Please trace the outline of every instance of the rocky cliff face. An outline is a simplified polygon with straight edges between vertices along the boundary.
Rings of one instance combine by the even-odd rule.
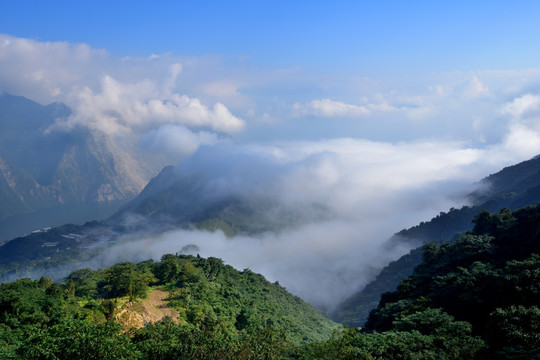
[[[58,202],[88,201],[99,202],[124,199],[136,196],[146,184],[152,173],[151,168],[139,163],[135,157],[130,153],[120,149],[112,140],[106,137],[88,133],[80,134],[79,140],[67,146],[58,164],[51,186],[58,192]]]
[[[39,208],[45,206],[46,204],[54,201],[54,197],[52,193],[38,183],[30,176],[22,171],[18,168],[10,166],[5,159],[0,157],[0,202],[3,204],[0,207],[0,219],[7,217],[15,213],[25,212],[29,209]]]
[[[62,104],[40,105],[26,98],[3,94],[0,98],[0,200],[3,204],[0,208],[0,219],[4,219],[12,215],[62,205],[83,202],[102,202],[132,198],[140,192],[151,177],[155,175],[165,164],[154,159],[150,161],[141,154],[137,154],[129,144],[123,143],[121,147],[118,142],[102,134],[94,133],[82,128],[66,132],[48,130],[57,118],[69,116],[70,110]]]

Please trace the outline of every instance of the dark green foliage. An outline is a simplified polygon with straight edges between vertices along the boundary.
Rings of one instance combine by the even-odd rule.
[[[514,354],[520,353],[530,358],[540,358],[540,310],[538,306],[526,307],[521,305],[515,306],[513,305],[504,309],[497,309],[490,314],[488,340],[492,348],[497,349],[497,353]]]
[[[63,291],[49,279],[42,278],[42,279],[34,281],[27,279],[22,279],[12,283],[4,284],[0,284],[0,323],[5,324],[11,327],[16,327],[28,325],[42,325],[57,321],[68,313],[61,307],[66,301]]]
[[[22,339],[21,332],[15,329],[12,329],[8,326],[4,324],[0,324],[0,359],[10,360],[13,359],[19,359],[18,354],[17,356],[16,351],[22,343]]]
[[[177,260],[176,256],[171,254],[167,254],[162,257],[161,262],[157,264],[154,271],[156,276],[162,284],[175,282],[179,280],[179,276],[181,268],[180,269],[180,264]]]
[[[166,360],[214,359],[218,360],[235,359],[283,359],[285,354],[294,346],[287,342],[283,332],[272,327],[268,327],[260,331],[252,331],[243,333],[238,336],[232,336],[219,331],[210,326],[206,326],[201,329],[197,329],[175,325],[170,319],[166,318],[157,324],[150,324],[133,335],[133,342],[142,355],[141,359]]]
[[[482,348],[483,343],[480,339],[471,337],[466,326],[454,326],[450,322],[451,335],[443,331],[425,334],[416,330],[404,331],[391,331],[379,333],[363,333],[355,329],[349,329],[341,333],[337,333],[329,342],[312,344],[301,353],[301,359],[322,359],[326,360],[343,359],[363,359],[367,360],[382,359],[430,359],[434,360],[449,359],[470,359]]]
[[[446,329],[448,337],[441,346],[448,344],[454,333],[471,333],[482,337],[487,347],[475,355],[480,358],[489,358],[511,356],[537,356],[540,350],[540,313],[538,309],[540,302],[540,257],[539,253],[540,206],[519,209],[514,212],[504,209],[496,214],[481,212],[475,218],[475,226],[472,231],[455,242],[443,245],[431,244],[424,245],[424,259],[413,275],[403,280],[396,292],[384,294],[378,308],[372,312],[366,325],[365,331],[392,331],[415,330],[425,334],[424,328]],[[410,323],[420,312],[424,320]],[[449,315],[458,320],[450,328]]]
[[[23,359],[47,359],[70,360],[74,359],[85,360],[108,360],[135,359],[139,357],[135,347],[128,336],[121,333],[122,327],[113,321],[102,324],[94,324],[79,320],[67,319],[55,325],[41,329],[28,329],[27,338],[16,353]]]
[[[97,287],[98,279],[96,275],[95,277],[95,272],[87,268],[76,270],[69,274],[69,275],[66,279],[69,288],[73,290],[73,294],[80,297],[92,297],[96,296],[98,291]]]
[[[283,330],[289,340],[296,343],[308,342],[328,338],[335,327],[330,321],[300,299],[291,295],[278,284],[272,284],[262,276],[247,269],[241,272],[223,263],[220,259],[211,257],[207,259],[185,255],[174,256],[166,254],[154,268],[158,283],[167,284],[171,292],[169,303],[181,311],[188,323],[196,327],[200,327],[205,324],[218,322],[232,334],[240,331],[261,330],[271,325]]]
[[[149,284],[156,281],[154,274],[140,264],[138,265],[127,262],[114,265],[106,270],[104,275],[104,279],[106,283],[105,288],[110,292],[110,296],[115,297],[128,296],[131,298],[141,297],[145,296]]]

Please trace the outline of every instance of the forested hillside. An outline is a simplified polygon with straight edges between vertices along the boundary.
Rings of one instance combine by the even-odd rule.
[[[433,242],[441,244],[456,240],[460,236],[474,227],[472,221],[477,214],[483,210],[497,212],[504,207],[513,210],[526,206],[534,205],[540,202],[540,157],[535,157],[531,159],[504,169],[483,179],[478,190],[469,195],[472,204],[458,209],[452,208],[447,212],[443,212],[429,221],[423,222],[411,228],[402,230],[394,236],[393,241],[402,242]],[[385,292],[395,290],[399,283],[403,278],[412,274],[415,268],[422,260],[423,247],[418,247],[396,261],[390,263],[379,273],[376,279],[341,304],[332,316],[334,320],[353,326],[363,326],[370,311],[377,306],[380,296]]]
[[[35,281],[24,279],[0,285],[0,359],[194,359],[277,358],[299,345],[328,339],[337,325],[319,313],[299,298],[293,296],[277,283],[273,284],[248,269],[240,272],[214,258],[206,259],[190,256],[165,255],[161,262],[123,263],[101,270],[80,269],[70,274],[62,284],[45,277]],[[167,294],[164,304],[151,307],[146,299],[157,292]],[[153,323],[148,312],[160,312],[167,309],[171,315]]]

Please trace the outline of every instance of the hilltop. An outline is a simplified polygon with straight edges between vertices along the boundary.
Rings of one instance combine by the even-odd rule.
[[[90,358],[155,358],[157,351],[160,358],[251,358],[265,354],[280,354],[286,348],[328,339],[338,326],[303,301],[289,293],[277,283],[269,283],[264,277],[249,270],[238,271],[216,258],[205,258],[183,255],[165,255],[160,262],[122,263],[100,270],[80,269],[73,272],[60,284],[45,277],[35,280],[23,279],[0,285],[0,354],[2,358],[44,358],[48,353],[65,359],[90,349],[94,351]],[[85,341],[78,337],[89,337]],[[34,332],[37,326],[42,330]]]

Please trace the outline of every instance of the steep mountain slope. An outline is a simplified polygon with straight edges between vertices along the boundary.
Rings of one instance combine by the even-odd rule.
[[[132,153],[129,148],[121,147],[111,138],[79,128],[66,132],[50,128],[58,118],[64,118],[70,115],[70,109],[62,104],[55,103],[44,106],[25,98],[2,93],[0,97],[0,199],[4,200],[0,212],[0,220],[16,214],[68,204],[87,202],[101,202],[131,198],[136,196],[155,172],[157,166],[164,166],[158,161],[152,162],[136,153]]]
[[[472,228],[472,220],[481,210],[498,211],[502,208],[516,209],[521,207],[540,203],[540,156],[531,159],[504,169],[483,179],[481,183],[481,190],[470,195],[472,206],[466,206],[460,209],[452,209],[446,213],[442,213],[428,222],[424,222],[414,227],[401,231],[394,236],[394,241],[410,241],[433,242],[441,244],[457,239],[460,235]],[[353,326],[362,326],[367,319],[369,312],[376,307],[380,297],[385,292],[395,290],[400,281],[406,276],[412,274],[414,269],[422,260],[422,249],[418,248],[391,263],[383,269],[374,281],[342,303],[332,316],[334,320]]]
[[[41,186],[28,174],[19,168],[11,166],[6,160],[0,157],[0,199],[2,206],[0,209],[0,220],[14,214],[21,213],[33,209],[42,207],[54,202],[54,195]]]

